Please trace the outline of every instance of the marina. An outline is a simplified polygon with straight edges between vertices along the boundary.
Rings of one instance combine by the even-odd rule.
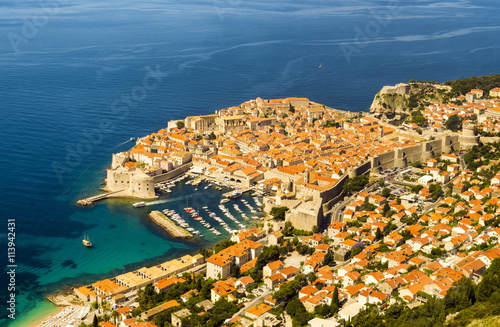
[[[209,235],[215,237],[220,236],[224,233],[232,235],[240,230],[249,227],[242,221],[250,221],[250,213],[253,219],[262,219],[256,215],[260,215],[262,204],[257,196],[253,196],[253,204],[249,203],[250,198],[246,199],[242,197],[243,193],[251,190],[251,187],[243,190],[234,190],[228,193],[234,196],[227,198],[222,198],[217,208],[221,213],[217,213],[215,208],[209,208],[207,205],[200,208],[194,208],[189,205],[189,196],[186,196],[186,201],[185,205],[182,209],[176,210],[168,207],[160,210],[170,222],[177,227],[182,229],[194,236],[202,238]],[[222,187],[229,187],[226,184],[208,179],[201,176],[190,176],[193,177],[180,184],[189,189],[196,191],[203,186],[203,191],[213,190],[210,192],[216,192],[222,190]],[[176,187],[176,183],[186,179],[190,175],[185,175],[172,181],[155,186],[160,192],[160,200],[147,203],[144,205],[161,204],[163,196],[168,199],[171,188]],[[228,203],[232,201],[232,205]]]

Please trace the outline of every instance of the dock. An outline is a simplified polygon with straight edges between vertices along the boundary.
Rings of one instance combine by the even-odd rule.
[[[97,195],[87,198],[79,200],[76,203],[79,205],[86,206],[91,205],[96,202],[103,200],[107,198],[133,198],[137,199],[146,200],[157,199],[158,197],[146,199],[142,198],[138,198],[130,196],[125,190],[121,190],[117,191],[109,192]]]
[[[237,190],[238,192],[242,193],[242,194],[251,190],[253,189],[250,187],[246,187],[248,188],[242,188]],[[222,196],[227,198],[235,191],[237,191],[235,190],[228,192],[223,194]]]
[[[165,230],[172,236],[175,238],[193,238],[192,234],[182,228],[182,227],[178,226],[171,220],[159,211],[153,211],[148,215],[154,222]]]
[[[104,193],[87,198],[83,199],[77,201],[77,204],[84,206],[87,206],[104,199],[115,193],[122,192],[120,191],[116,191],[114,192]]]

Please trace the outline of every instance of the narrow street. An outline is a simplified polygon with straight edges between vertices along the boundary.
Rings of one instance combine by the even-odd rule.
[[[249,302],[241,309],[229,319],[232,319],[237,316],[240,315],[247,310],[258,303],[259,303],[272,294],[272,291],[266,291],[260,295]]]

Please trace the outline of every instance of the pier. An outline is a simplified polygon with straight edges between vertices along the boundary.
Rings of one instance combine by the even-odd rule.
[[[223,197],[227,197],[226,198],[230,197],[233,193],[235,191],[237,191],[243,194],[244,193],[245,193],[253,189],[250,187],[246,187],[248,188],[243,188],[236,190],[231,191],[223,194]]]
[[[192,238],[192,234],[182,228],[182,227],[178,226],[172,221],[162,213],[158,211],[153,211],[148,215],[153,221],[165,230],[172,236],[175,238]]]
[[[77,204],[84,206],[87,206],[104,199],[116,193],[123,192],[121,191],[116,191],[114,192],[104,193],[87,198],[83,199],[77,201]]]
[[[130,196],[128,192],[125,190],[118,190],[120,191],[115,191],[101,194],[93,196],[88,198],[82,199],[77,201],[77,204],[84,206],[87,206],[104,199],[109,198],[133,198],[147,200],[156,199],[159,197],[149,198],[139,198],[132,196]]]

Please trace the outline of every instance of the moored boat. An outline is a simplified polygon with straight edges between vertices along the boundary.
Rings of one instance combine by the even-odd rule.
[[[89,239],[88,235],[85,235],[83,240],[82,241],[83,245],[87,247],[92,247],[92,244]]]

